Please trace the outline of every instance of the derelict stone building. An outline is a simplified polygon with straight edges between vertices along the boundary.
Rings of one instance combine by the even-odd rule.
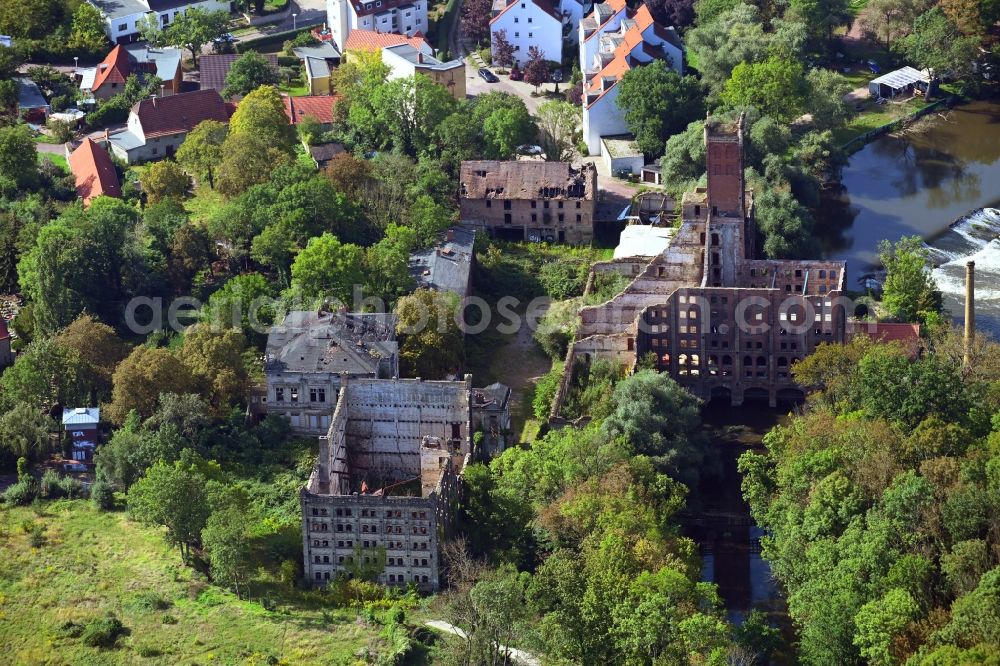
[[[327,433],[342,378],[390,378],[398,376],[398,346],[395,340],[395,318],[392,314],[313,311],[293,311],[288,313],[282,323],[269,330],[265,360],[266,390],[254,407],[256,411],[279,414],[287,417],[295,434],[318,435]]]
[[[597,192],[597,172],[594,164],[586,163],[576,169],[567,162],[478,160],[462,162],[460,173],[460,217],[464,224],[484,229],[494,236],[510,240],[565,242],[576,244],[588,243],[593,239]]]
[[[509,388],[499,385],[473,390],[470,375],[463,381],[423,381],[419,379],[343,379],[327,434],[320,438],[320,451],[316,466],[300,495],[303,519],[304,573],[313,585],[323,585],[339,576],[356,576],[374,579],[383,584],[402,586],[412,583],[426,591],[440,588],[440,547],[453,531],[463,469],[473,459],[489,452],[476,450],[474,432],[485,432],[483,447],[495,436],[501,449],[503,434],[509,430]]]
[[[791,378],[790,366],[812,352],[819,342],[843,342],[846,316],[841,300],[846,265],[839,261],[793,261],[757,259],[753,196],[743,184],[743,120],[727,124],[710,119],[706,124],[707,186],[685,194],[682,200],[682,221],[663,252],[653,257],[634,257],[597,264],[595,271],[615,271],[634,278],[624,291],[605,303],[581,309],[578,332],[569,349],[565,375],[552,412],[557,417],[576,362],[600,357],[613,359],[631,367],[641,358],[653,354],[657,369],[668,373],[698,397],[726,399],[737,406],[747,399],[767,400],[772,405],[783,399],[801,399],[802,393]]]

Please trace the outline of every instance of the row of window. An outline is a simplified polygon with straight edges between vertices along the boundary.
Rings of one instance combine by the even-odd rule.
[[[309,390],[309,402],[314,403],[326,403],[326,388],[310,388]],[[278,402],[285,402],[285,387],[275,387],[275,400]],[[296,387],[289,387],[289,401],[295,403],[299,401],[299,389]]]
[[[397,574],[388,574],[388,582],[392,583],[397,582],[401,583],[406,581],[403,574],[395,575]],[[413,582],[420,582],[427,583],[429,579],[427,575],[413,575]]]
[[[352,517],[354,511],[350,508],[335,508],[335,515],[338,517]],[[403,511],[400,510],[385,510],[385,518],[403,518]],[[378,511],[374,509],[360,509],[360,516],[374,518],[378,517]],[[411,511],[409,516],[413,519],[427,519],[427,511]],[[312,508],[312,516],[327,516],[329,511],[325,508]]]
[[[400,541],[390,541],[385,544],[386,550],[399,550],[406,549],[404,542]],[[428,550],[428,542],[425,541],[411,542],[409,550]],[[312,539],[312,546],[316,548],[322,547],[326,548],[330,547],[330,540]],[[353,540],[338,540],[336,548],[353,548]],[[379,542],[375,541],[364,540],[362,543],[362,548],[374,548],[380,546]]]
[[[503,201],[503,210],[512,210],[512,201],[508,199]],[[550,200],[542,200],[543,209],[550,209]],[[530,207],[533,209],[537,209],[537,200],[530,200]],[[556,201],[557,205],[557,209],[564,209],[564,201]],[[492,208],[492,199],[486,199],[486,208]],[[581,209],[581,201],[575,201],[575,209]]]

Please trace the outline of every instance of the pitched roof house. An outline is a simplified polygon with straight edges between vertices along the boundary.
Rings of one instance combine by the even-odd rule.
[[[409,37],[425,35],[429,27],[427,0],[327,0],[327,17],[334,42],[345,50],[353,32],[360,30],[381,33],[395,33]]]
[[[514,64],[522,68],[528,60],[529,47],[534,46],[541,51],[545,59],[558,62],[562,60],[563,31],[562,12],[559,6],[559,0],[494,0],[490,22],[491,44],[495,44],[499,32],[504,30],[507,41],[514,46]]]
[[[388,78],[410,78],[419,72],[445,88],[457,99],[462,100],[466,99],[466,87],[465,62],[461,58],[444,62],[407,43],[382,48],[381,52],[382,62],[389,67]]]
[[[664,60],[673,69],[682,75],[684,56],[683,44],[675,28],[657,25],[645,4],[634,10],[628,8],[624,0],[608,0],[608,2],[595,4],[593,12],[582,21],[579,28],[580,64],[584,75],[583,108],[583,133],[590,155],[601,155],[601,137],[626,134],[628,130],[622,113],[616,103],[618,92],[617,82],[632,68],[658,60]]]
[[[433,55],[433,50],[427,43],[421,34],[416,34],[412,36],[408,36],[392,33],[386,33],[369,30],[353,30],[348,37],[344,46],[344,51],[373,52],[386,48],[403,44],[407,44],[421,51],[426,55]]]
[[[121,197],[122,192],[116,171],[107,150],[88,137],[70,155],[68,159],[69,165],[75,179],[77,196],[82,199],[86,208],[95,197],[104,196]]]
[[[290,124],[297,125],[307,116],[312,117],[324,125],[332,125],[334,118],[333,109],[338,97],[334,95],[308,95],[295,97],[289,96],[282,96],[286,116],[288,117]]]
[[[147,99],[136,104],[131,110],[126,129],[109,135],[109,140],[113,153],[130,164],[144,161],[160,159],[173,154],[183,141],[189,131],[206,119],[228,122],[229,110],[216,89],[207,89],[160,98]]]
[[[199,60],[199,69],[200,73],[199,86],[201,90],[214,89],[220,92],[225,88],[227,76],[234,62],[239,58],[242,54],[207,54],[201,56]],[[270,65],[277,76],[279,66],[277,54],[261,54]]]
[[[172,48],[151,48],[147,45],[115,46],[98,66],[79,70],[81,78],[80,89],[95,99],[105,100],[122,90],[129,75],[134,74],[140,77],[154,75],[160,78],[162,82],[161,95],[171,95],[179,91],[182,80],[181,60],[183,55],[180,49]]]

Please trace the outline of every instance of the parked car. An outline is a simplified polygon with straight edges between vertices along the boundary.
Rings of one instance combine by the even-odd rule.
[[[511,69],[510,74],[510,79],[513,81],[519,81],[523,80],[523,73],[520,69],[515,66]]]
[[[867,60],[867,64],[870,70],[874,74],[879,74],[881,70],[878,64],[873,60]]]
[[[492,72],[486,68],[480,68],[478,71],[480,77],[484,79],[487,83],[495,83],[499,82],[499,78]]]

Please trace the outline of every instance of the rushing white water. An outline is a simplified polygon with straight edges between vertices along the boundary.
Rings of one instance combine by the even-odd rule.
[[[965,264],[974,260],[976,267],[975,291],[976,301],[977,329],[990,332],[995,339],[1000,339],[1000,210],[993,208],[984,208],[975,211],[952,224],[947,231],[927,242],[932,261],[936,264],[933,275],[945,298],[945,306],[960,323],[964,318]]]

